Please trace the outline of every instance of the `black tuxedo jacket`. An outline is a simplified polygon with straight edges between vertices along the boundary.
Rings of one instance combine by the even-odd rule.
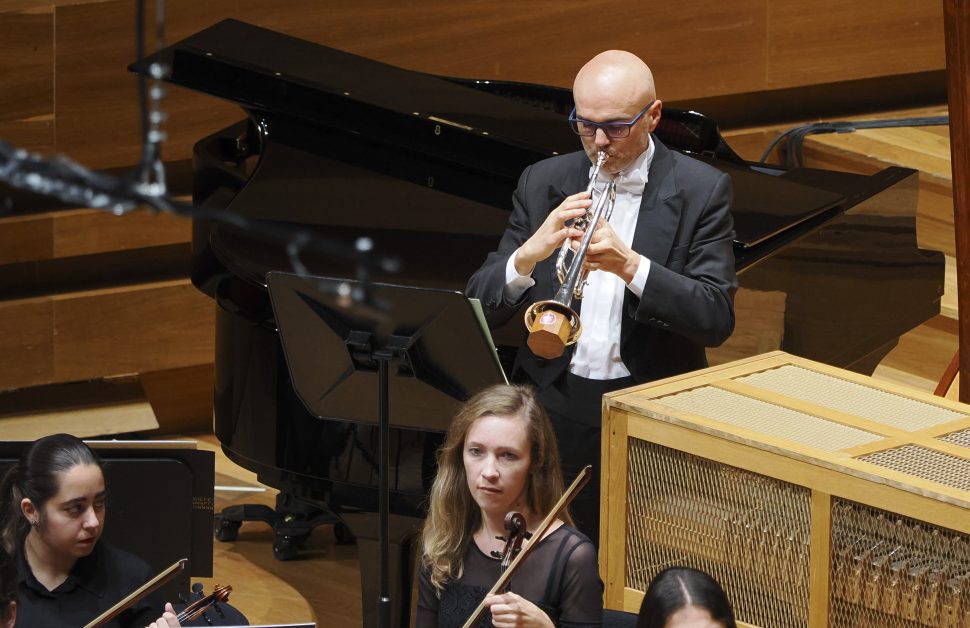
[[[649,275],[640,299],[626,289],[621,334],[621,358],[638,384],[707,366],[704,347],[720,345],[734,330],[733,296],[737,288],[733,250],[733,221],[730,213],[731,181],[727,174],[699,161],[670,150],[654,137],[650,138],[656,145],[631,248],[652,261]],[[471,278],[466,289],[467,296],[480,299],[490,325],[499,326],[521,309],[522,304],[553,298],[560,285],[555,270],[556,253],[537,265],[532,276],[536,283],[518,302],[508,302],[503,295],[508,257],[534,233],[549,214],[568,196],[584,189],[588,185],[590,161],[583,151],[544,160],[525,169],[513,197],[514,210],[499,246]],[[569,347],[562,357],[551,360],[539,359],[524,345],[517,354],[516,369],[522,368],[541,390],[562,374],[571,359],[573,347]],[[581,301],[574,301],[571,307],[581,313]]]

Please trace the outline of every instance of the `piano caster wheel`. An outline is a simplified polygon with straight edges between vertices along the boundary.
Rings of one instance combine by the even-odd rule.
[[[336,540],[340,544],[353,544],[356,542],[356,538],[346,525],[339,522],[334,524],[333,529]]]
[[[236,540],[241,526],[241,522],[228,520],[219,518],[215,523],[214,535],[216,539],[222,542],[230,542]]]
[[[277,536],[273,543],[273,553],[276,560],[285,561],[291,560],[297,556],[301,539],[289,536]]]

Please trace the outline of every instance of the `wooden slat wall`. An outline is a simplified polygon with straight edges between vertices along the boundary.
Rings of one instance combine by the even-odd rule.
[[[0,12],[0,80],[0,139],[31,150],[49,152],[54,148],[53,130],[54,98],[54,18],[52,6],[29,12]],[[0,2],[0,10],[4,10],[4,4]]]
[[[174,281],[0,302],[0,391],[52,384],[158,371],[212,363],[214,352],[214,310],[211,300],[197,291],[187,280]]]
[[[0,302],[0,353],[3,357],[0,361],[0,390],[16,389],[52,379],[54,354],[53,347],[53,304],[50,299],[40,298],[10,302]]]
[[[59,381],[73,381],[98,377],[110,370],[115,374],[136,373],[211,363],[214,355],[213,332],[215,323],[213,303],[186,280],[150,284],[143,287],[126,287],[105,291],[59,296],[54,303],[55,347],[54,377]],[[60,336],[71,340],[61,343]]]
[[[596,52],[609,47],[625,48],[642,55],[655,70],[662,98],[676,101],[943,69],[942,7],[937,3],[906,0],[823,1],[741,0],[730,3],[708,0],[677,4],[630,3],[602,0],[576,4],[542,0],[532,2],[417,0],[408,3],[385,0],[330,1],[294,0],[267,5],[257,0],[170,0],[166,4],[168,42],[175,41],[228,16],[401,66],[434,73],[568,85],[579,66]],[[45,3],[0,0],[0,37],[4,50],[0,65],[6,96],[0,96],[0,136],[40,148],[53,147],[94,168],[130,165],[137,157],[137,116],[134,79],[125,68],[133,58],[134,3],[129,0]],[[166,159],[186,158],[195,139],[240,116],[234,107],[174,88],[164,105],[170,116]]]
[[[765,77],[767,88],[788,87],[938,69],[945,67],[943,40],[942,7],[938,1],[876,1],[812,0],[793,2],[769,2],[766,7],[769,14],[768,55]]]
[[[185,219],[165,214],[153,215],[146,212],[135,212],[123,217],[118,217],[99,210],[80,209],[0,217],[0,265],[22,262],[54,259],[190,242],[191,238],[191,223]]]
[[[59,258],[135,249],[181,243],[188,243],[191,239],[191,222],[183,218],[164,214],[154,215],[147,212],[134,212],[122,218],[97,210],[75,210],[52,214],[52,258]]]

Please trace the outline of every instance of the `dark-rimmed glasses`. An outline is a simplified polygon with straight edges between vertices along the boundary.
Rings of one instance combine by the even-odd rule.
[[[630,122],[618,122],[614,121],[599,123],[576,117],[576,108],[574,107],[568,118],[570,126],[577,135],[588,137],[595,136],[597,129],[602,129],[607,136],[611,139],[621,139],[629,136],[632,128],[645,114],[652,106],[657,101],[651,100]]]

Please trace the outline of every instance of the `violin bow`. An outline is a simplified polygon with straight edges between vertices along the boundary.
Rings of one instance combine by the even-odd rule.
[[[566,508],[579,492],[589,481],[591,472],[591,465],[587,465],[580,472],[567,490],[539,525],[530,540],[524,543],[519,553],[486,594],[486,598],[496,593],[505,587],[520,564],[531,552],[534,547],[541,541],[547,531],[555,521],[562,510]],[[486,609],[483,599],[462,628],[473,628],[480,620]]]
[[[184,558],[177,561],[153,578],[127,596],[93,620],[84,626],[84,628],[97,628],[112,620],[127,609],[169,582],[181,573],[187,565],[188,560]]]

